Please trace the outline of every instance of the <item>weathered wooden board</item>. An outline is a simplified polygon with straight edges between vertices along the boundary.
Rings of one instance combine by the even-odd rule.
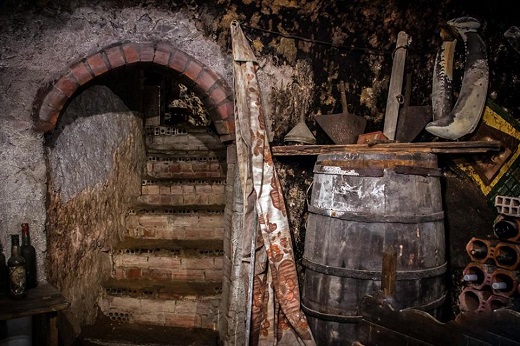
[[[313,155],[356,152],[370,152],[374,151],[395,152],[422,152],[438,154],[459,154],[482,153],[499,151],[501,147],[501,141],[469,141],[465,142],[429,142],[407,143],[380,143],[372,145],[368,144],[334,145],[302,145],[280,146],[273,146],[271,149],[273,156]]]
[[[393,64],[389,86],[389,90],[387,98],[387,103],[385,112],[384,127],[384,133],[387,138],[391,140],[395,139],[396,130],[400,105],[400,97],[402,97],[402,88],[407,48],[409,40],[409,36],[402,30],[398,35],[396,47],[394,53],[394,57]]]
[[[440,322],[427,313],[413,309],[398,310],[393,308],[377,299],[371,296],[365,296],[361,305],[361,313],[363,317],[359,324],[359,343],[365,346],[378,345],[415,345],[456,346],[465,345],[469,346],[476,345],[482,346],[489,345],[508,345],[515,346],[520,345],[520,313],[507,309],[496,310],[491,313],[466,313],[458,316],[456,320],[445,323]]]
[[[22,317],[63,310],[68,308],[70,304],[57,289],[49,284],[42,284],[37,287],[29,290],[26,298],[18,300],[13,300],[6,297],[0,298],[0,320],[7,320]]]

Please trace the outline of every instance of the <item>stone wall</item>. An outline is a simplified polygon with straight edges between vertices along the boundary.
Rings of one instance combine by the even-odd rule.
[[[229,57],[215,41],[207,37],[197,27],[193,15],[188,9],[179,7],[171,9],[167,6],[142,6],[138,3],[121,8],[109,1],[93,4],[86,2],[71,8],[44,2],[49,6],[42,9],[25,3],[14,2],[0,3],[0,52],[0,149],[1,155],[0,178],[7,183],[0,185],[0,193],[3,197],[0,203],[0,243],[8,250],[4,252],[9,257],[10,242],[9,234],[19,232],[21,222],[29,222],[32,232],[32,240],[38,252],[40,280],[45,280],[47,274],[44,262],[46,247],[45,223],[46,219],[46,165],[44,157],[44,139],[42,134],[34,133],[32,117],[39,113],[35,105],[40,104],[45,92],[54,81],[66,72],[71,64],[94,53],[103,47],[126,41],[139,42],[167,41],[202,62],[231,82],[231,70],[229,66]]]
[[[75,332],[79,333],[81,325],[93,322],[97,312],[96,308],[102,280],[107,279],[101,275],[111,273],[112,261],[107,252],[122,238],[126,228],[126,215],[140,193],[142,171],[145,164],[145,148],[143,138],[142,118],[131,112],[112,112],[124,108],[124,104],[106,87],[94,86],[80,94],[69,106],[63,115],[64,119],[72,119],[55,140],[53,147],[48,148],[49,179],[48,184],[49,201],[46,230],[48,239],[47,260],[48,280],[57,287],[71,303],[71,307],[65,313]]]

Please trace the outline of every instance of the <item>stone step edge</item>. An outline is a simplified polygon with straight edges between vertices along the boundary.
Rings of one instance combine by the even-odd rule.
[[[170,148],[164,148],[146,147],[146,154],[148,159],[150,156],[173,157],[180,157],[184,156],[189,157],[203,157],[213,153],[219,153],[219,157],[223,160],[220,162],[224,162],[227,157],[227,152],[225,147],[219,148],[192,149]]]
[[[133,205],[135,206],[127,211],[127,215],[170,215],[185,214],[189,215],[194,214],[223,214],[226,206],[222,204],[218,205],[193,205],[171,206],[160,206],[147,204],[143,203]]]
[[[186,240],[182,239],[178,240],[166,239],[143,239],[126,236],[125,238],[112,248],[112,251],[146,251],[148,254],[153,251],[168,251],[191,250],[195,250],[205,252],[218,251],[219,253],[223,251],[223,240],[216,240],[212,239],[208,240],[196,240],[190,239]]]
[[[143,174],[141,181],[141,186],[156,185],[164,186],[165,185],[193,185],[197,186],[210,185],[227,185],[226,176],[212,177],[195,178],[177,177],[154,177],[147,174]]]
[[[112,321],[169,326],[202,328],[215,328],[219,317],[219,307],[221,302],[221,298],[198,300],[163,300],[140,298],[104,296],[98,302],[100,309],[105,316],[109,317]]]
[[[207,205],[208,208],[199,208],[199,206],[192,208],[184,209],[186,208],[178,209],[173,207],[175,206],[157,205],[149,205],[149,208],[145,208],[133,209],[127,211],[127,217],[133,216],[137,217],[146,216],[156,216],[160,217],[165,216],[174,216],[176,217],[202,215],[210,215],[221,216],[225,214],[225,205]]]
[[[186,150],[182,150],[178,152],[174,151],[172,153],[161,150],[152,149],[147,151],[147,162],[177,162],[218,162],[224,164],[226,163],[227,150],[224,149],[215,151],[201,150],[194,150],[192,154],[185,154]]]
[[[129,297],[143,299],[176,300],[190,300],[213,299],[219,299],[222,293],[222,282],[202,281],[204,282],[190,281],[181,282],[179,281],[153,281],[148,279],[130,280],[124,280],[111,278],[110,280],[103,282],[101,286],[103,291],[103,295],[122,297]]]

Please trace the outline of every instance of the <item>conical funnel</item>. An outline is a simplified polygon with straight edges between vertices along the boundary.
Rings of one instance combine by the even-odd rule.
[[[348,113],[348,106],[346,98],[346,94],[343,82],[340,82],[338,88],[340,91],[343,113],[333,114],[318,114],[314,115],[315,120],[324,131],[335,144],[351,144],[356,143],[358,136],[364,132],[367,124],[367,120],[361,116]]]
[[[299,144],[316,144],[316,140],[314,136],[309,129],[302,119],[292,130],[288,132],[284,138],[284,142],[293,142]]]

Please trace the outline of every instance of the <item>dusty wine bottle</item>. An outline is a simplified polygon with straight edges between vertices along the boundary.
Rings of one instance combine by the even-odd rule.
[[[520,235],[520,218],[513,217],[501,215],[497,222],[494,225],[494,233],[496,237],[500,239],[513,240],[513,241],[518,239]]]
[[[492,284],[492,288],[496,290],[509,290],[509,288],[506,282],[495,282],[493,283]]]
[[[19,242],[19,236],[20,235],[16,234],[11,236],[12,247],[11,250],[11,255],[8,261],[9,275],[9,293],[12,298],[17,299],[24,298],[26,295],[26,277],[25,260],[21,253]]]
[[[498,265],[505,266],[509,266],[514,265],[517,260],[517,252],[512,248],[508,246],[501,246],[497,252],[496,250],[495,258]]]
[[[467,282],[473,282],[478,280],[478,276],[475,274],[467,274],[463,276],[463,280]]]
[[[486,258],[488,252],[488,248],[487,247],[484,243],[478,242],[473,242],[470,250],[469,251],[470,256],[474,257],[476,259],[482,259]]]
[[[37,285],[37,276],[36,253],[35,248],[31,244],[29,231],[29,227],[28,223],[21,223],[22,231],[22,240],[21,253],[24,258],[26,262],[26,283],[27,289],[35,288]]]

